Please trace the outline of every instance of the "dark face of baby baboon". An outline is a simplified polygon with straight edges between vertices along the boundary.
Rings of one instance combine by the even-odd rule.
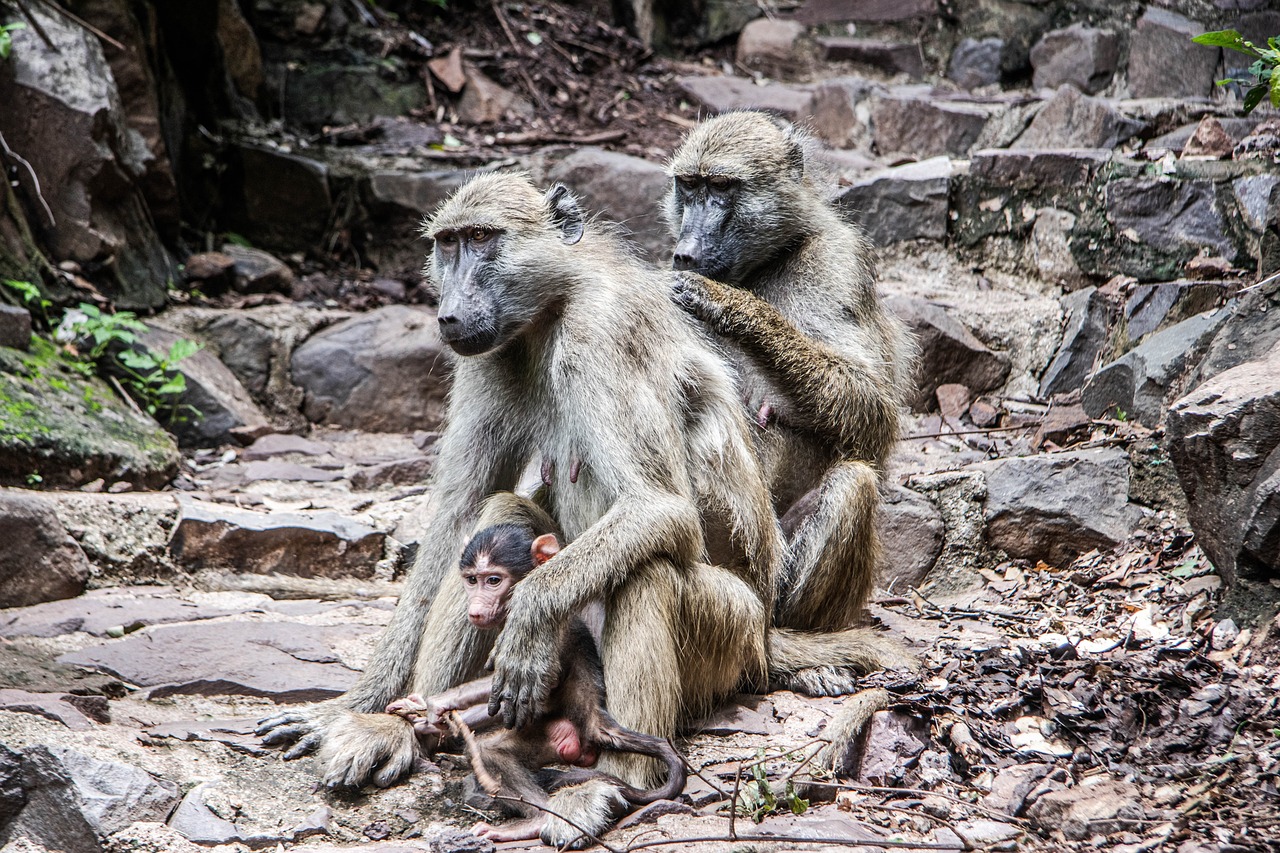
[[[554,295],[542,288],[525,286],[528,282],[543,280],[539,270],[525,268],[538,259],[545,261],[546,231],[557,231],[564,245],[576,244],[584,232],[583,215],[576,201],[562,185],[556,184],[543,197],[526,181],[506,175],[495,174],[478,177],[449,199],[423,229],[434,240],[434,250],[426,272],[439,291],[438,320],[442,339],[459,355],[470,356],[490,352],[518,336],[547,306]],[[527,251],[531,239],[537,241],[538,251]]]
[[[553,534],[534,535],[530,528],[516,524],[500,524],[483,529],[472,538],[464,549],[459,563],[468,603],[468,618],[475,627],[485,630],[501,628],[507,617],[509,597],[514,586],[536,567],[546,562],[559,551],[559,542]]]
[[[803,236],[803,218],[795,213],[804,196],[806,138],[794,128],[761,113],[743,112],[722,115],[695,127],[667,166],[673,182],[665,204],[665,214],[676,241],[673,266],[738,286],[750,286],[751,272],[784,253]]]

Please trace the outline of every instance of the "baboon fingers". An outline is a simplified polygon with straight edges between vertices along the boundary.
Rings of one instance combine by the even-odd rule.
[[[291,760],[305,756],[315,751],[319,746],[323,738],[321,733],[313,731],[304,736],[295,744],[283,754],[284,760]],[[264,739],[264,743],[269,743],[268,739]]]
[[[254,735],[261,736],[268,735],[283,727],[310,721],[305,713],[294,711],[281,713],[258,720]]]
[[[314,727],[309,721],[293,725],[283,725],[267,730],[262,736],[263,744],[270,746],[290,744],[313,732]]]

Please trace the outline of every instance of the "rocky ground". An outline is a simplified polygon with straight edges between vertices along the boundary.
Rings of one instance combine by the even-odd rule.
[[[679,740],[695,771],[681,800],[644,808],[604,839],[610,848],[724,849],[1173,850],[1179,853],[1276,850],[1280,836],[1280,282],[1280,120],[1265,108],[1242,119],[1238,99],[1211,84],[1237,70],[1232,54],[1188,45],[1196,31],[1234,26],[1259,43],[1280,31],[1280,13],[1251,0],[1118,4],[811,1],[775,18],[738,4],[628,34],[590,4],[375,4],[278,1],[202,3],[218,46],[212,53],[158,5],[150,18],[104,0],[68,5],[103,37],[47,5],[30,2],[0,76],[0,136],[11,181],[0,203],[0,278],[39,281],[51,305],[0,306],[0,739],[0,840],[21,853],[365,848],[375,852],[489,850],[462,833],[486,807],[464,788],[465,766],[445,754],[389,790],[317,793],[312,759],[286,763],[251,737],[252,721],[283,706],[335,697],[353,682],[391,608],[431,507],[429,480],[451,370],[420,275],[419,219],[477,169],[518,167],[571,186],[589,209],[627,226],[645,255],[664,263],[669,241],[656,210],[667,183],[660,163],[699,114],[765,106],[812,127],[832,196],[877,244],[883,296],[921,340],[919,381],[880,511],[886,557],[871,619],[912,646],[922,671],[868,678],[894,697],[833,775],[814,766],[826,724],[846,700],[746,695]],[[182,337],[205,345],[179,367],[198,418],[157,423],[107,378],[78,370],[49,336],[64,306],[80,301],[156,312],[138,344],[160,354]]]

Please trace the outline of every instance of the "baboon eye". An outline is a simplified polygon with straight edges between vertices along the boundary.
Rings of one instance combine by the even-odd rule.
[[[677,179],[681,186],[689,190],[696,190],[700,183],[700,176],[693,176],[685,175],[683,176],[679,176]]]
[[[490,576],[486,579],[486,583],[490,586],[496,586],[500,584],[501,580],[498,576]]]
[[[470,238],[471,242],[478,243],[482,243],[487,241],[493,236],[495,232],[489,229],[481,227],[476,227],[471,229]]]
[[[443,231],[435,234],[435,240],[438,245],[445,248],[453,248],[457,243],[458,237],[455,231]]]
[[[712,189],[719,190],[724,190],[728,189],[736,183],[734,179],[728,176],[722,175],[713,175],[708,178],[708,183]]]
[[[464,579],[467,584],[474,586],[478,579],[474,576],[466,576]]]

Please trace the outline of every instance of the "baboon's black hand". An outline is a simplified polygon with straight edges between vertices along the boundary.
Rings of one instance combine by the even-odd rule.
[[[676,305],[701,321],[714,328],[718,326],[723,316],[723,308],[714,298],[707,285],[706,281],[692,276],[678,275],[672,285],[671,298]]]
[[[522,728],[542,714],[559,664],[556,645],[557,631],[545,625],[530,629],[512,621],[510,615],[494,653],[494,675],[488,706],[490,716],[501,712],[504,725],[510,728]]]

